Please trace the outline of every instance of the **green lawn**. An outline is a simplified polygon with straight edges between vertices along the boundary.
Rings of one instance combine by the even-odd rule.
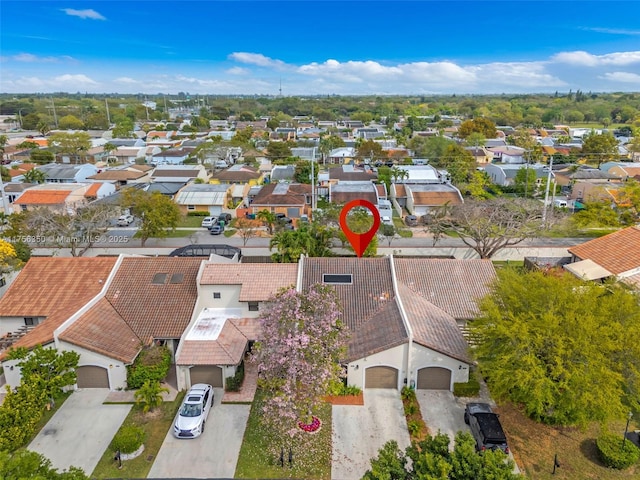
[[[142,427],[145,431],[145,449],[142,455],[132,460],[122,461],[122,469],[118,469],[118,464],[114,460],[114,453],[111,448],[107,448],[101,459],[91,475],[92,478],[146,478],[169,429],[170,429],[185,392],[179,392],[174,402],[165,402],[155,412],[147,414],[142,413],[141,407],[133,406],[123,425],[133,424]]]
[[[279,458],[278,441],[273,433],[269,432],[260,423],[261,404],[260,395],[256,395],[247,424],[235,474],[235,478],[297,478],[327,480],[331,478],[331,404],[323,404],[317,415],[323,423],[321,429],[313,434],[304,433],[299,437],[303,440],[293,445],[293,463],[291,468],[288,464],[288,449],[285,453],[285,464],[284,468],[278,464]]]
[[[182,217],[177,227],[180,228],[192,228],[201,227],[202,220],[206,217],[202,216],[187,216]]]

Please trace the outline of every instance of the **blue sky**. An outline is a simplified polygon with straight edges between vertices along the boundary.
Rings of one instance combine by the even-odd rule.
[[[212,1],[21,1],[0,1],[0,92],[79,92],[105,93],[277,94],[281,82],[283,95],[338,94],[418,94],[527,93],[565,91],[640,91],[640,1],[448,1]]]

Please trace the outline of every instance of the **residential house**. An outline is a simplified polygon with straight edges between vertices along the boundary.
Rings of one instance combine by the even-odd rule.
[[[222,171],[214,173],[211,177],[211,183],[221,183],[242,184],[257,185],[262,184],[264,178],[263,174],[257,169],[248,165],[240,164],[236,164]]]
[[[18,213],[21,211],[32,210],[41,207],[45,207],[51,210],[52,212],[74,214],[78,208],[96,199],[106,197],[115,193],[115,189],[114,185],[107,183],[78,183],[50,184],[46,183],[33,186],[20,194],[13,203],[14,212]]]
[[[190,212],[206,212],[213,216],[217,216],[226,211],[229,204],[231,185],[227,184],[188,184],[179,190],[174,198],[175,203],[178,205],[182,213],[186,214]]]
[[[496,161],[507,164],[521,164],[526,163],[525,155],[527,151],[523,148],[514,146],[496,146],[494,147],[487,147],[487,150],[493,154],[493,159]]]
[[[7,199],[10,206],[16,199],[26,190],[36,185],[31,183],[25,183],[11,182],[3,185],[6,200]],[[13,213],[13,209],[14,208],[10,207],[8,212],[5,212],[8,214]],[[4,207],[0,199],[0,206]]]
[[[91,164],[71,165],[65,165],[53,163],[38,167],[45,175],[45,179],[46,183],[78,183],[87,182],[89,177],[98,173],[98,168]]]
[[[158,192],[173,199],[180,189],[184,187],[187,183],[187,181],[177,182],[169,182],[157,181],[148,185],[145,189],[148,193]]]
[[[380,199],[387,199],[386,184],[375,184],[370,181],[341,181],[334,184],[329,184],[329,202],[336,204],[345,204],[353,200],[359,199],[369,201],[374,205],[378,205]]]
[[[581,201],[585,199],[590,200],[597,198],[607,198],[606,189],[617,189],[622,182],[621,178],[608,172],[590,167],[584,166],[570,166],[558,169],[554,168],[554,177],[557,184],[564,188],[563,191],[567,192],[569,199]]]
[[[266,210],[273,213],[282,213],[291,218],[299,218],[304,214],[309,215],[311,203],[311,184],[285,183],[272,183],[264,185],[250,202],[249,209],[251,213],[257,213],[262,210]]]
[[[295,173],[295,165],[275,165],[271,170],[269,177],[269,181],[272,183],[284,182],[288,182],[293,181]]]
[[[529,164],[527,165],[519,164],[497,163],[493,163],[485,166],[484,170],[489,176],[492,182],[497,185],[504,186],[513,186],[515,181],[516,176],[520,170],[528,169],[533,170],[536,174],[536,183],[538,186],[542,185],[548,176],[549,172],[547,166],[543,164]]]
[[[465,147],[465,150],[469,151],[474,158],[476,164],[481,165],[485,165],[492,162],[494,157],[494,153],[484,147]]]
[[[463,198],[461,193],[456,187],[449,183],[403,183],[404,191],[401,189],[399,184],[393,185],[397,188],[391,191],[396,195],[402,195],[404,192],[404,203],[400,201],[403,197],[395,197],[397,203],[405,208],[410,213],[419,217],[430,214],[434,210],[447,205],[453,206],[463,204]]]
[[[8,168],[8,172],[11,178],[10,182],[14,183],[19,182],[24,182],[24,174],[34,168],[38,168],[37,164],[27,163],[21,163],[16,165],[12,165]]]
[[[281,288],[292,285],[302,292],[318,283],[329,285],[337,292],[342,308],[342,318],[350,333],[348,349],[344,359],[348,383],[364,388],[399,389],[405,385],[417,388],[452,390],[454,382],[467,382],[470,364],[466,343],[459,327],[478,315],[477,300],[489,293],[489,285],[495,278],[495,270],[489,260],[460,260],[373,258],[301,258],[298,264],[241,264],[180,257],[131,257],[122,255],[118,258],[37,258],[30,261],[0,301],[0,323],[7,332],[26,327],[35,327],[16,341],[15,345],[30,348],[40,344],[80,353],[77,388],[126,388],[126,366],[133,362],[141,350],[152,343],[168,347],[177,366],[178,387],[185,390],[195,383],[204,382],[223,388],[225,377],[233,375],[252,342],[261,339],[261,329],[257,319],[269,298]],[[15,386],[21,380],[16,360],[6,360],[6,352],[0,355],[9,386]]]
[[[607,162],[607,167],[603,168],[605,164],[601,165],[600,169],[604,170],[613,175],[615,175],[625,180],[631,178],[640,179],[640,163],[620,162]]]
[[[373,182],[377,180],[377,173],[369,168],[358,168],[352,165],[342,165],[342,166],[329,169],[329,183],[336,183],[344,181],[364,181]]]
[[[628,283],[636,288],[640,288],[640,238],[640,226],[632,226],[569,248],[568,252],[572,255],[572,262],[563,266],[565,269],[580,278],[587,280],[598,280],[613,277]]]
[[[442,174],[434,167],[430,165],[397,165],[397,169],[406,172],[406,176],[393,178],[392,181],[396,183],[443,183]]]
[[[109,155],[109,158],[115,157],[117,163],[128,164],[134,164],[138,161],[146,161],[147,150],[147,146],[133,147],[120,146]]]
[[[95,175],[88,177],[88,180],[102,182],[110,183],[114,184],[116,190],[128,185],[144,183],[149,183],[151,179],[150,175],[152,168],[142,170],[137,168],[133,165],[102,170]]]
[[[163,182],[176,183],[193,181],[198,178],[207,183],[209,177],[205,168],[203,165],[158,165],[151,175],[151,182]]]
[[[342,147],[331,150],[327,156],[324,160],[324,163],[335,164],[345,164],[350,163],[357,157],[356,149],[352,147]]]
[[[318,157],[318,147],[292,147],[291,150],[291,155],[294,157],[298,157],[302,160],[312,161],[316,161]]]
[[[176,148],[174,149],[168,149],[155,154],[152,157],[152,162],[158,165],[178,165],[183,164],[185,160],[189,157],[190,152],[185,149],[179,148],[181,149]]]

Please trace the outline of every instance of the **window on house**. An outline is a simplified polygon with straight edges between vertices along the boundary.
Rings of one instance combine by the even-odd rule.
[[[0,287],[2,287],[6,285],[6,281],[4,277],[0,277]]]
[[[213,292],[213,298],[216,299],[221,299],[221,292]]]
[[[248,310],[251,311],[259,311],[259,303],[257,302],[248,302]]]
[[[34,317],[24,317],[24,321],[26,326],[32,326],[36,325],[36,321]]]
[[[191,211],[195,211],[196,208],[195,205],[187,205],[187,210]]]

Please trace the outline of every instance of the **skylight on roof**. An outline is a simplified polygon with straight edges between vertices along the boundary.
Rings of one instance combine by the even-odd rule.
[[[183,273],[173,273],[170,280],[170,284],[179,284],[183,283],[184,275]]]
[[[161,285],[165,285],[168,275],[168,273],[158,273],[154,274],[151,284]]]
[[[353,283],[352,274],[323,274],[323,283],[328,284],[347,284],[349,285]]]

